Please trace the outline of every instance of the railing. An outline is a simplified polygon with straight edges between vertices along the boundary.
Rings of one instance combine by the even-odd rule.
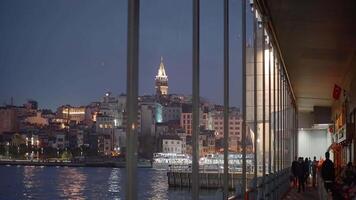
[[[210,172],[215,173],[223,173],[223,165],[221,164],[208,164],[206,165],[199,165],[199,172],[202,173]],[[174,172],[178,172],[182,171],[187,172],[191,172],[192,168],[192,165],[190,164],[170,164],[172,165],[168,165],[168,171]],[[231,165],[230,164],[228,172],[231,173],[242,173],[242,168]],[[249,168],[246,173],[246,174],[250,175],[254,172],[253,168]]]
[[[268,200],[281,199],[288,191],[290,186],[289,182],[290,168],[286,168],[276,173],[274,173],[266,175],[264,180],[263,181],[263,177],[258,177],[256,181],[256,179],[254,179],[250,182],[250,186],[246,194],[245,199],[250,200]],[[254,185],[258,185],[257,186],[257,188],[254,188]],[[257,180],[257,184],[256,183]]]

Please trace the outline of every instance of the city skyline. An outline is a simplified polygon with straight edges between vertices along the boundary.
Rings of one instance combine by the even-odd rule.
[[[126,23],[127,19],[126,2],[110,1],[101,2],[91,1],[82,2],[54,1],[50,3],[38,0],[29,2],[8,1],[0,3],[0,73],[0,103],[9,102],[12,96],[15,104],[21,104],[28,99],[33,99],[38,101],[41,108],[47,108],[54,109],[63,104],[82,105],[97,100],[108,90],[115,94],[126,93]],[[147,2],[142,2],[140,34],[140,95],[155,93],[154,80],[160,61],[160,56],[164,57],[165,66],[169,77],[170,93],[191,94],[191,39],[192,34],[191,15],[191,2],[187,0],[181,1],[169,1],[158,0]],[[222,104],[223,89],[223,3],[212,1],[202,1],[201,10],[201,96],[206,98],[216,103]],[[238,13],[234,12],[230,16],[232,24],[230,30],[231,38],[230,51],[231,57],[230,61],[231,87],[231,96],[230,101],[232,106],[241,106],[241,79],[239,25]],[[239,9],[239,1],[231,1],[231,9]]]

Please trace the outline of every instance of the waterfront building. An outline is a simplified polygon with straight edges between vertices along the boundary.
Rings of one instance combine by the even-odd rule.
[[[66,136],[64,132],[57,132],[55,135],[56,139],[54,144],[53,147],[54,148],[61,149],[65,149],[66,147]]]
[[[105,134],[112,133],[114,129],[125,126],[125,121],[124,123],[125,118],[126,100],[126,96],[122,94],[117,97],[112,95],[110,92],[107,92],[104,97],[103,97],[99,107],[99,111],[95,111],[94,119],[93,119],[96,123],[96,132],[99,134]]]
[[[184,131],[180,126],[180,121],[175,120],[173,121],[164,122],[160,123],[156,123],[155,128],[156,133],[155,134],[156,136],[169,135],[176,135],[177,132]]]
[[[103,97],[99,107],[99,111],[95,115],[95,126],[96,134],[98,134],[98,152],[105,155],[110,155],[109,151],[113,151],[119,148],[124,144],[123,139],[126,137],[123,137],[124,130],[123,127],[125,127],[125,118],[126,100],[126,96],[122,94],[118,96],[114,96],[109,92],[107,92],[104,97]],[[110,145],[107,144],[110,139]]]
[[[112,136],[107,134],[100,134],[102,135],[98,135],[98,153],[106,156],[110,156],[113,150]]]
[[[86,113],[85,115],[86,110],[87,109],[83,106],[78,107],[67,105],[63,106],[60,106],[57,110],[57,117],[63,119],[68,123],[71,121],[73,121],[78,124],[79,123],[83,122],[85,119]]]
[[[96,133],[99,134],[108,134],[112,132],[115,128],[115,121],[113,117],[111,116],[100,113],[96,115]]]
[[[190,104],[183,104],[182,107],[182,111],[180,119],[181,128],[182,128],[186,131],[187,135],[191,135],[192,133],[192,105]],[[202,108],[200,108],[200,126],[206,128],[208,127],[209,117],[209,113],[207,109],[202,110]]]
[[[29,100],[23,105],[26,109],[31,110],[38,110],[38,102],[34,100]]]
[[[19,125],[18,114],[14,106],[7,106],[5,107],[0,107],[0,134],[4,132],[13,132],[18,130],[19,129]]]
[[[113,150],[117,152],[121,152],[124,147],[125,149],[126,145],[126,132],[124,128],[118,128],[116,129],[115,130],[113,136]]]
[[[159,136],[168,135],[169,131],[169,127],[168,123],[163,122],[161,123],[156,123],[155,132],[156,130],[156,136]]]
[[[119,95],[121,96],[114,96],[110,93],[112,92],[107,92],[103,98],[102,99],[102,103],[101,101],[99,113],[103,114],[103,115],[111,117],[115,127],[123,126],[122,125],[123,117],[123,112],[125,108],[126,104],[125,102],[126,100],[125,96]]]
[[[179,154],[183,153],[183,143],[180,137],[176,135],[166,135],[161,137],[161,152],[166,153],[179,153]]]
[[[49,121],[48,118],[46,118],[42,116],[42,112],[38,111],[36,115],[34,116],[32,116],[25,118],[25,122],[39,126],[47,126],[49,125]]]
[[[159,103],[151,102],[141,102],[139,105],[139,111],[140,109],[139,116],[140,114],[139,120],[140,118],[140,130],[139,132],[145,135],[154,135],[155,131],[155,126],[156,122],[161,121],[162,121],[162,115],[161,110],[162,112],[162,107]]]
[[[169,103],[167,104],[162,106],[162,122],[174,121],[175,120],[180,120],[182,111],[182,108],[181,104],[177,103]]]
[[[213,130],[207,130],[202,127],[201,126],[199,137],[199,156],[202,157],[207,156],[205,155],[216,153],[216,146],[215,131]],[[192,137],[191,135],[187,135],[186,138],[186,153],[188,154],[192,154]]]
[[[235,152],[239,151],[240,147],[237,145],[240,143],[241,139],[242,123],[242,119],[239,112],[237,108],[230,108],[229,112],[228,127],[229,146],[229,150]],[[224,134],[224,118],[223,111],[219,110],[214,110],[212,115],[213,121],[213,128],[215,131],[216,138],[219,139],[223,138]]]
[[[182,129],[175,129],[175,134],[179,137],[182,142],[182,153],[185,154],[186,154],[187,150],[186,151],[187,147],[186,148],[187,141],[186,143],[187,139],[187,136],[184,130]]]
[[[41,111],[40,109],[41,115],[42,117],[48,119],[49,124],[51,121],[52,123],[53,118],[54,120],[56,116],[55,112],[54,114],[50,109],[42,109]]]
[[[85,117],[84,124],[85,124],[90,127],[93,127],[91,126],[95,125],[97,114],[99,113],[100,109],[101,102],[93,102],[86,106]]]

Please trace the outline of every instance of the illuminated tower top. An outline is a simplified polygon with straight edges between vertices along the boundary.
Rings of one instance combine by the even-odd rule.
[[[164,65],[163,61],[163,57],[161,55],[161,61],[159,67],[158,72],[155,78],[155,84],[156,94],[160,96],[161,95],[167,95],[168,93],[168,76],[166,74]]]
[[[163,57],[161,55],[161,61],[159,67],[158,73],[156,77],[157,80],[159,78],[168,79],[167,75],[166,74],[163,61]]]

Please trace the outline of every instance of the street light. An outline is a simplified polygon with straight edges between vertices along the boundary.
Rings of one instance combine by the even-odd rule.
[[[8,141],[6,145],[7,145],[7,156],[9,159],[9,147],[10,143]]]
[[[36,141],[36,146],[37,156],[37,160],[39,160],[39,148],[38,150],[39,146],[39,142],[40,143],[38,139]]]
[[[29,148],[28,147],[29,143],[29,139],[30,138],[26,137],[26,156],[28,160]]]

